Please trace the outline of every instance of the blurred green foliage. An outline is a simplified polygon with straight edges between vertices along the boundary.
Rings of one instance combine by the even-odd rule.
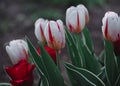
[[[4,33],[7,32],[9,27],[8,26],[9,21],[7,19],[5,22],[4,20],[1,24],[0,22],[0,33]]]

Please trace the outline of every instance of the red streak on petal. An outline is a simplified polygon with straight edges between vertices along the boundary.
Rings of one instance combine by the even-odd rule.
[[[68,22],[68,26],[71,32],[73,31],[73,26],[69,23]]]
[[[40,29],[42,36],[44,35],[41,23],[40,25]]]
[[[60,32],[60,27],[58,23],[59,22],[56,22],[59,30]]]
[[[51,27],[50,29],[50,24],[49,22],[48,26],[49,38],[52,43],[54,40],[52,36]]]
[[[106,39],[108,36],[108,18],[106,21],[105,31],[104,31]]]
[[[80,23],[78,11],[77,13],[77,26],[80,27]]]

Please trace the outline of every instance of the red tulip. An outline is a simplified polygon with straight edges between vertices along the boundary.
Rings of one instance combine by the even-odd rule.
[[[44,46],[45,49],[49,54],[52,58],[55,63],[56,63],[56,50],[49,47],[48,46]],[[38,46],[37,52],[38,50],[38,54],[42,53],[40,52],[40,48]]]
[[[22,60],[18,62],[18,63],[11,67],[5,67],[5,69],[8,74],[11,78],[10,84],[11,82],[12,86],[32,86],[33,82],[33,71],[35,67],[35,66],[33,63],[32,65],[25,60]]]

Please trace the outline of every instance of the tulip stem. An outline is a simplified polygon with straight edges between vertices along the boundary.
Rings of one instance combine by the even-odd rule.
[[[120,73],[120,56],[117,56],[117,59],[118,69]]]
[[[59,70],[61,70],[60,67],[60,58],[59,51],[58,49],[56,53],[57,61],[57,66]]]

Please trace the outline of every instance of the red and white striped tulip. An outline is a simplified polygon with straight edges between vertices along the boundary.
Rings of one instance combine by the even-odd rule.
[[[109,41],[113,42],[114,50],[116,56],[118,56],[119,55],[120,57],[120,18],[117,13],[109,11],[110,12],[106,12],[105,16],[103,17],[102,24],[103,22],[102,30],[104,38]]]
[[[20,39],[16,40],[10,41],[9,45],[6,46],[6,50],[13,64],[17,64],[18,62],[22,60],[26,60],[28,57],[28,48],[27,43],[23,40]]]
[[[47,42],[46,41],[44,34],[45,26],[47,25],[48,21],[49,20],[45,20],[42,18],[38,18],[40,19],[36,20],[35,25],[35,35],[37,39],[43,43]]]
[[[102,20],[103,25],[102,28],[103,35],[106,40],[115,42],[116,41],[120,38],[120,17],[118,17],[118,14],[114,12],[108,11],[110,12],[106,12],[105,15]]]
[[[44,34],[45,32],[45,36],[48,46],[54,49],[59,49],[64,48],[65,44],[65,34],[63,22],[60,20],[56,20],[58,21],[49,21],[47,25],[46,26]]]
[[[87,24],[89,20],[89,16],[88,11],[86,7],[83,5],[81,4],[76,7],[72,6],[71,7],[67,9],[66,14],[66,24],[68,28],[71,32],[75,32],[78,33],[82,31],[85,26],[86,22]]]

